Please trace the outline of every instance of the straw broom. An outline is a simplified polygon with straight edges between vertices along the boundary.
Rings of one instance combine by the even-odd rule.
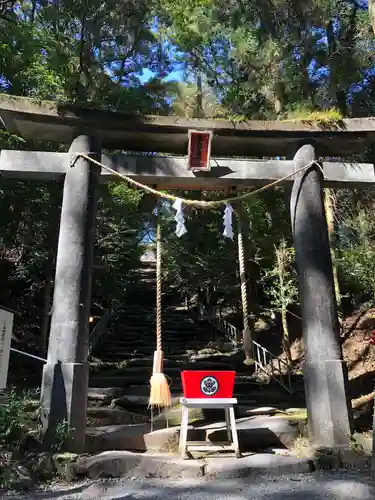
[[[164,357],[162,349],[162,265],[162,247],[161,236],[160,213],[160,207],[158,202],[157,211],[157,227],[156,250],[156,278],[157,282],[156,295],[156,335],[157,347],[154,353],[153,366],[153,372],[150,381],[150,392],[149,403],[151,407],[171,407],[171,395],[168,381],[163,371],[163,361]]]

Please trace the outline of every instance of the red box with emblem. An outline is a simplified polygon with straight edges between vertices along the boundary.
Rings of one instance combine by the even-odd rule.
[[[181,374],[184,397],[190,399],[219,399],[232,398],[236,371],[197,371],[182,371]]]

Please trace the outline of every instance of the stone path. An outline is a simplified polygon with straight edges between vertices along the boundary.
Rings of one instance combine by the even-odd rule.
[[[198,499],[203,500],[373,500],[375,496],[375,484],[363,475],[341,471],[336,473],[300,475],[291,475],[279,477],[259,477],[255,479],[240,481],[227,481],[182,480],[178,481],[162,480],[146,480],[142,481],[134,480],[88,482],[67,488],[61,485],[45,491],[29,495],[8,496],[6,500],[45,500],[49,499],[68,500],[115,500],[194,500]]]

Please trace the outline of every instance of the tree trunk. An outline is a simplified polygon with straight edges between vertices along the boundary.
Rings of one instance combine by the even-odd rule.
[[[333,246],[334,228],[334,211],[332,201],[332,194],[330,189],[326,188],[324,192],[325,210],[327,222],[329,241],[332,260],[333,271],[334,285],[337,305],[340,321],[342,318],[342,306],[340,286],[339,284],[337,266],[335,262],[335,251]]]
[[[331,20],[328,24],[326,30],[328,49],[329,63],[328,61],[329,69],[329,82],[330,96],[335,102],[337,107],[343,116],[347,116],[346,92],[342,89],[338,88],[340,87],[338,79],[338,65],[341,63],[338,59],[338,52],[335,34],[334,30],[333,21]]]
[[[286,250],[286,246],[283,241],[280,246],[276,251],[277,264],[281,298],[282,302],[281,312],[282,320],[282,347],[286,357],[289,369],[291,368],[292,364],[290,345],[288,324],[287,321],[287,310],[285,292],[285,284],[286,260],[285,262],[286,256],[285,254]]]
[[[202,76],[201,72],[199,68],[197,68],[196,73],[196,81],[197,89],[196,100],[196,104],[195,117],[198,118],[202,118],[204,117],[203,104],[203,93]]]
[[[289,371],[290,370],[292,366],[292,359],[290,345],[289,331],[288,327],[287,316],[287,308],[283,306],[281,311],[282,323],[283,334],[282,339],[282,347],[285,354],[287,361]]]

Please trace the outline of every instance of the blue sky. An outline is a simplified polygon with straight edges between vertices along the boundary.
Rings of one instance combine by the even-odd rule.
[[[177,70],[172,72],[163,80],[166,81],[170,81],[174,80],[181,81],[183,80],[183,71],[181,70]],[[157,75],[151,71],[147,69],[145,69],[139,77],[142,84],[143,83],[144,83],[151,79],[153,77]]]

